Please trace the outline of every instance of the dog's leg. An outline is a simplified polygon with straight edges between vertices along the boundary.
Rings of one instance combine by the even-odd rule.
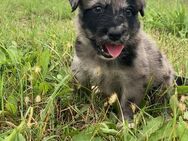
[[[87,71],[85,71],[81,68],[83,67],[80,61],[77,57],[76,55],[73,60],[71,68],[73,73],[73,88],[75,93],[79,93],[79,94],[91,92],[90,89],[91,89],[89,77]]]
[[[130,88],[130,87],[124,90],[122,94],[118,96],[122,110],[123,116],[125,120],[131,121],[133,119],[133,115],[134,113],[132,108],[132,104],[135,104],[139,106],[144,96],[144,88],[140,87],[142,86],[135,86],[137,85],[134,86]]]
[[[88,78],[90,77],[84,77],[87,75],[83,73],[85,72],[80,72],[76,74],[75,75],[73,78],[73,82],[72,80],[73,84],[73,92],[81,95],[86,94],[92,93],[91,92],[91,86],[89,82],[90,82]]]
[[[124,118],[126,120],[131,121],[133,118],[133,112],[131,108],[130,102],[128,100],[123,93],[120,97],[119,95],[118,97],[122,111],[119,111],[119,117],[120,119]]]

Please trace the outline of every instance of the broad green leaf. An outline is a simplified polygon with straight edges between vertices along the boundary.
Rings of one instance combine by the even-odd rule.
[[[177,95],[173,95],[172,97],[171,95],[170,102],[170,106],[173,111],[174,115],[178,114],[177,113],[178,103]]]
[[[100,137],[95,137],[90,133],[84,132],[82,132],[78,134],[74,136],[73,136],[72,140],[75,141],[102,141],[104,140]]]
[[[104,140],[100,137],[95,135],[99,135],[97,134],[102,132],[98,129],[100,128],[100,124],[95,124],[97,125],[93,125],[88,127],[83,131],[82,131],[79,133],[75,135],[74,135],[72,139],[74,140],[72,141],[102,141]]]
[[[178,94],[188,94],[188,86],[178,86],[177,89]]]
[[[182,118],[180,118],[177,128],[177,130],[178,136],[181,141],[187,141],[188,139],[188,126],[186,122],[184,122]]]
[[[7,49],[8,54],[11,62],[14,64],[16,64],[20,62],[21,60],[21,56],[22,56],[20,52],[19,52],[17,47],[17,43],[13,41],[12,44],[12,46]]]
[[[92,135],[91,134],[83,133],[81,131],[81,133],[74,136],[73,136],[72,140],[75,141],[90,141],[92,137]]]
[[[153,141],[166,140],[168,139],[173,130],[173,120],[172,120],[168,121],[168,122],[163,124],[161,128],[160,128],[149,137],[149,141]]]
[[[109,128],[109,126],[108,125],[104,123],[100,123],[100,129],[101,131],[99,132],[102,132],[106,134],[117,134],[119,132],[117,130]]]
[[[5,64],[7,60],[6,61],[6,57],[4,53],[0,50],[0,57],[1,55],[0,60],[0,65]]]
[[[25,138],[23,137],[24,136],[19,133],[22,132],[25,128],[26,124],[25,121],[22,121],[19,126],[15,128],[9,136],[7,136],[5,140],[8,141],[25,141]]]
[[[50,60],[50,54],[49,49],[45,48],[45,49],[41,54],[39,57],[38,61],[38,65],[42,67],[42,71],[43,77],[45,77],[48,71],[48,67]]]
[[[7,110],[8,111],[12,114],[15,114],[13,115],[17,114],[17,102],[16,98],[12,95],[10,96],[9,96],[7,101],[5,105],[5,106]]]
[[[15,141],[26,141],[26,140],[22,134],[18,133],[16,138]]]
[[[123,131],[121,133],[120,131],[120,136],[121,140],[126,141],[137,141],[138,140],[135,135],[131,134],[129,129],[127,128],[129,127],[123,127]]]
[[[152,133],[154,133],[162,127],[164,120],[162,117],[155,117],[157,118],[153,118],[148,121],[147,120],[146,126],[143,127],[143,130],[141,130],[141,133],[144,139],[145,137],[146,139],[150,137]]]

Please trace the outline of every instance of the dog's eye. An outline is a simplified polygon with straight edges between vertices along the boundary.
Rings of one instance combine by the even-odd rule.
[[[93,12],[99,14],[103,13],[104,12],[104,8],[101,6],[97,6],[93,8]]]
[[[124,11],[127,17],[131,17],[133,15],[133,11],[131,9],[127,9]]]

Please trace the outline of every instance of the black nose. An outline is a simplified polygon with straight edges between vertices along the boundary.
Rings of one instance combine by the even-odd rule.
[[[110,29],[108,32],[108,36],[110,40],[115,41],[120,40],[120,39],[122,35],[122,31],[118,29]]]

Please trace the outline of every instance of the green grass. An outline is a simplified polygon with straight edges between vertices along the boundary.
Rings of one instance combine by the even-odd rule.
[[[71,11],[68,0],[1,0],[0,9],[0,92],[0,141],[22,141],[26,140],[45,141],[62,140],[67,141],[71,140],[76,141],[87,141],[91,140],[95,141],[106,140],[114,141],[145,140],[187,140],[188,132],[188,113],[187,108],[188,106],[187,87],[178,87],[173,93],[168,103],[158,106],[144,106],[135,116],[136,127],[132,130],[125,122],[122,127],[117,127],[117,118],[112,112],[108,112],[103,106],[103,101],[99,95],[94,94],[90,96],[82,96],[72,94],[70,64],[72,56],[75,37],[76,37],[73,19],[74,15]],[[141,18],[144,24],[144,28],[156,41],[161,49],[169,58],[178,75],[188,76],[188,16],[187,8],[188,4],[186,1],[179,1],[173,0],[170,2],[163,0],[149,0],[145,17]],[[166,107],[168,107],[173,110],[168,117],[164,116]]]
[[[161,31],[165,31],[169,33],[172,33],[178,36],[183,38],[188,37],[188,27],[187,8],[188,4],[186,3],[182,0],[175,0],[168,2],[170,1],[160,0],[155,0],[157,1],[152,1],[150,2],[152,6],[153,7],[148,7],[147,15],[145,19],[147,23],[150,23],[147,26],[151,28],[151,27],[159,29]]]

